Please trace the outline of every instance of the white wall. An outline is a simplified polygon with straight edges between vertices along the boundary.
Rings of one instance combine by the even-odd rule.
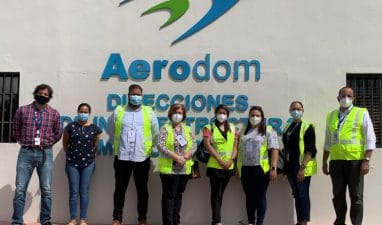
[[[203,16],[210,6],[210,1],[200,0],[191,1],[190,9],[180,20],[163,30],[158,29],[168,17],[166,12],[155,13],[141,17],[141,13],[159,1],[133,1],[118,9],[118,1],[98,1],[82,0],[50,1],[2,0],[0,10],[0,71],[20,71],[20,105],[31,103],[33,88],[40,83],[49,83],[55,91],[51,104],[64,115],[74,115],[78,104],[85,101],[92,105],[94,116],[107,116],[106,97],[108,93],[125,94],[129,83],[136,82],[143,86],[145,93],[190,94],[246,94],[249,98],[248,103],[263,106],[268,117],[288,118],[288,105],[293,100],[301,100],[305,107],[305,118],[317,125],[317,147],[321,150],[323,143],[325,114],[338,106],[335,98],[339,88],[346,84],[346,72],[378,72],[382,70],[380,41],[382,32],[379,28],[382,20],[382,2],[375,0],[274,1],[242,0],[231,10],[211,25],[184,41],[172,46],[171,42]],[[261,62],[262,76],[258,82],[240,80],[236,83],[230,79],[225,82],[210,81],[198,83],[190,78],[183,82],[174,82],[164,75],[160,82],[153,82],[150,78],[144,81],[132,81],[124,82],[114,78],[102,82],[100,78],[109,55],[114,52],[121,53],[126,67],[134,59],[144,59],[151,62],[155,59],[184,60],[193,63],[210,53],[213,62],[217,60],[256,59]],[[112,218],[112,199],[114,180],[112,166],[112,157],[100,156],[97,160],[97,166],[90,193],[89,222],[94,223],[109,223]],[[204,175],[203,179],[190,181],[185,194],[182,212],[184,225],[207,224],[210,219],[208,180]],[[11,215],[18,144],[0,144],[1,151],[0,158],[0,220],[10,220]],[[287,182],[281,177],[277,182],[270,185],[268,196],[267,224],[292,224],[294,220],[292,200]],[[331,202],[331,181],[320,172],[313,178],[311,186],[312,212],[312,224],[330,224],[335,217]],[[66,176],[64,172],[64,156],[59,143],[54,147],[55,157],[53,192],[53,221],[66,222],[70,216],[67,203],[68,193]],[[372,160],[374,168],[366,178],[365,191],[365,225],[380,225],[379,210],[382,168],[378,167],[382,162],[382,155],[376,151]],[[242,190],[238,178],[233,178],[226,191],[223,208],[225,224],[235,224],[246,217]],[[150,177],[150,195],[149,220],[155,223],[161,223],[160,210],[161,186],[157,173]],[[38,183],[35,174],[29,187],[25,213],[25,221],[38,221],[39,201]],[[132,223],[136,221],[134,184],[128,190],[126,209],[128,216],[125,222]],[[203,111],[199,115],[191,111],[189,115],[212,116],[212,112]],[[235,112],[233,116],[242,117],[246,115]],[[164,117],[166,112],[157,112]],[[322,151],[318,153],[320,163]]]

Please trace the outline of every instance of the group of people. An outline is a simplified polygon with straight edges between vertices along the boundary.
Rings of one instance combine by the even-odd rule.
[[[284,148],[280,150],[277,135],[270,125],[266,125],[264,112],[261,106],[252,106],[248,113],[248,122],[246,127],[239,132],[233,124],[228,122],[230,112],[228,106],[220,105],[215,109],[214,120],[203,128],[203,143],[210,154],[206,167],[210,183],[210,197],[212,216],[212,225],[221,225],[221,209],[224,191],[231,177],[235,174],[239,174],[246,199],[245,204],[249,225],[263,225],[267,206],[266,194],[269,182],[276,180],[279,158],[281,154],[285,164],[285,170],[295,201],[295,208],[297,216],[297,225],[306,225],[310,220],[310,203],[309,190],[311,178],[317,171],[317,151],[315,143],[316,139],[314,125],[303,119],[304,108],[301,102],[293,101],[288,109],[293,121],[285,126],[282,138]],[[133,174],[137,192],[137,205],[139,225],[147,225],[148,193],[147,185],[150,168],[150,157],[155,156],[154,147],[159,150],[158,165],[162,187],[162,198],[161,203],[163,225],[181,225],[180,214],[183,195],[194,164],[193,157],[197,147],[194,134],[184,122],[187,116],[185,106],[177,103],[170,106],[168,113],[169,122],[160,129],[153,108],[142,105],[143,90],[141,86],[134,84],[129,87],[127,106],[117,107],[108,120],[108,131],[114,150],[114,165],[115,187],[113,202],[113,218],[112,225],[121,225],[123,220],[123,212],[125,197],[131,174]],[[348,186],[351,200],[350,217],[353,225],[362,225],[363,209],[363,192],[364,176],[369,170],[369,163],[376,140],[371,119],[366,109],[353,106],[354,92],[350,87],[343,87],[338,94],[339,108],[329,113],[327,117],[322,169],[324,174],[330,175],[333,187],[333,203],[336,215],[334,225],[344,225],[347,209],[345,192]],[[14,117],[13,135],[21,146],[17,162],[16,187],[13,205],[12,225],[22,225],[26,191],[35,167],[39,178],[41,193],[41,201],[40,224],[51,225],[51,191],[53,160],[52,146],[61,139],[62,127],[59,113],[48,104],[53,95],[53,90],[49,85],[41,84],[36,87],[33,93],[35,101],[28,105],[19,107]],[[101,130],[89,120],[91,106],[85,102],[77,106],[78,120],[69,124],[64,128],[62,144],[67,156],[65,169],[68,177],[70,193],[69,199],[70,217],[69,225],[86,225],[87,211],[89,199],[88,195],[90,180],[95,168],[95,154]],[[80,219],[77,223],[77,207],[78,195],[80,200]],[[327,162],[330,156],[329,167]]]

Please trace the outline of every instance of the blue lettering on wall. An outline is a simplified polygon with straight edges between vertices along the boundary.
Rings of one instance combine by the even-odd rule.
[[[108,80],[114,76],[121,80],[126,80],[130,78],[134,80],[146,80],[151,74],[154,81],[161,81],[163,74],[167,74],[172,80],[177,82],[187,80],[191,74],[193,78],[198,81],[208,81],[212,72],[215,79],[222,82],[228,80],[231,76],[233,81],[239,80],[239,75],[244,74],[244,81],[249,81],[251,74],[254,74],[254,81],[259,81],[261,77],[261,63],[257,60],[245,60],[241,59],[230,62],[227,60],[218,60],[214,63],[211,62],[211,56],[209,53],[205,55],[204,59],[198,60],[193,65],[187,61],[180,59],[174,60],[172,63],[167,60],[153,60],[152,65],[146,60],[142,59],[132,61],[128,66],[129,75],[127,73],[121,55],[118,53],[111,53],[106,63],[105,68],[101,76],[101,80]],[[204,69],[204,74],[200,73],[199,69]],[[162,70],[168,69],[167,73]],[[242,69],[244,73],[240,72]]]

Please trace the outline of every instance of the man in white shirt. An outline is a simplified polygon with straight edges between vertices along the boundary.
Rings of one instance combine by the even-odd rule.
[[[323,161],[323,173],[331,176],[333,191],[333,203],[336,214],[336,219],[333,225],[345,225],[347,208],[346,199],[346,187],[348,187],[351,202],[350,213],[350,218],[353,225],[361,225],[363,217],[363,199],[364,177],[369,171],[369,164],[372,152],[375,148],[376,138],[371,120],[367,109],[353,106],[354,96],[354,91],[349,87],[344,87],[340,89],[337,99],[340,104],[340,108],[333,111],[328,114],[326,122],[326,130]],[[330,162],[329,167],[327,161],[330,154]]]
[[[131,174],[133,173],[136,186],[138,200],[137,205],[139,225],[146,225],[146,217],[148,205],[148,189],[147,185],[150,166],[150,157],[154,138],[159,134],[159,127],[157,118],[151,107],[142,105],[143,90],[141,86],[134,84],[129,87],[129,102],[127,106],[118,106],[108,120],[109,132],[110,138],[113,144],[115,158],[114,163],[115,181],[113,220],[112,225],[121,225],[125,196]]]

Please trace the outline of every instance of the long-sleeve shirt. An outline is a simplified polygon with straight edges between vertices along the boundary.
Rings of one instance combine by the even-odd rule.
[[[170,156],[171,149],[170,151],[166,146],[166,143],[168,135],[168,134],[167,130],[163,127],[162,127],[159,134],[156,145],[158,150],[163,154],[167,156]],[[179,135],[181,135],[185,141],[187,138],[185,132],[182,127],[181,127],[179,131],[174,130],[174,152],[178,155],[183,156],[185,152],[186,148],[188,144],[186,144],[182,147],[176,137]],[[179,167],[175,162],[173,165],[173,174],[185,174],[185,167]],[[196,146],[197,147],[194,135],[193,136],[192,131],[190,135],[191,135],[192,147],[190,151],[193,155],[196,150]]]
[[[294,122],[290,124],[290,125],[286,131],[283,135],[282,140],[284,145],[285,153],[291,164],[299,164],[300,162],[300,148],[299,144],[300,138],[301,122],[298,123]],[[316,139],[314,127],[311,124],[307,129],[305,133],[303,138],[304,140],[304,153],[308,153],[307,152],[311,153],[313,159],[314,158],[315,158],[317,153],[316,144],[315,146]]]
[[[365,139],[365,150],[374,150],[376,147],[376,138],[373,126],[369,113],[366,111],[363,117],[362,126],[362,131],[364,135]],[[324,149],[325,151],[329,151],[330,145],[330,133],[327,125],[326,127]],[[340,121],[342,121],[343,122],[340,124],[340,128],[342,126],[345,120],[344,118],[347,116],[353,107],[353,105],[343,112],[342,113],[340,109],[339,111]]]
[[[141,162],[148,158],[147,157],[144,152],[145,148],[144,141],[144,126],[142,106],[135,110],[129,107],[128,106],[122,120],[122,127],[121,136],[118,153],[118,160]],[[153,143],[153,147],[155,143],[154,141],[159,133],[159,126],[157,117],[153,111],[151,119],[151,131]],[[108,135],[109,133],[111,143],[113,143],[116,117],[115,112],[108,118]],[[134,140],[131,140],[132,134]],[[128,137],[130,133],[130,138]]]
[[[44,109],[40,110],[32,103],[31,104],[19,107],[16,112],[14,118],[12,130],[14,136],[19,144],[24,147],[42,147],[40,148],[52,147],[55,143],[59,141],[62,135],[62,126],[59,112],[48,105]],[[35,140],[38,136],[40,139],[40,145],[37,146]]]

